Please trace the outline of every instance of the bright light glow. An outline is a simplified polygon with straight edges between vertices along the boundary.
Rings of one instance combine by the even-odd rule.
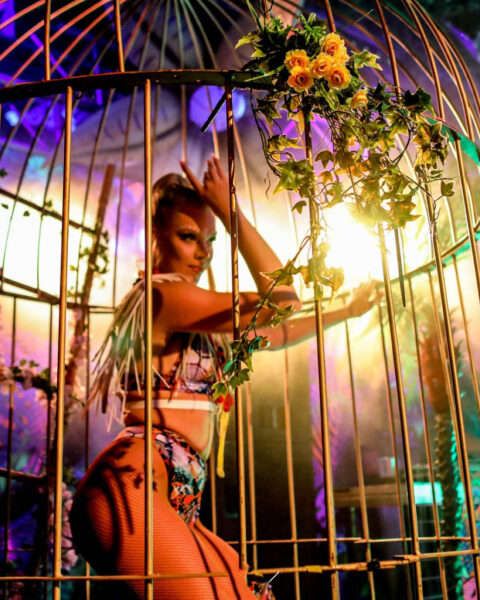
[[[329,266],[340,267],[344,269],[346,288],[352,288],[369,279],[370,278],[382,280],[381,258],[377,238],[362,225],[353,218],[345,205],[340,204],[325,211],[325,217],[328,228],[328,241],[330,248],[327,259]]]

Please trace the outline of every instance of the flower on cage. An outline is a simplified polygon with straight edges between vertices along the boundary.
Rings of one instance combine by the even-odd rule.
[[[322,51],[313,61],[310,66],[310,70],[314,78],[322,78],[327,76],[330,71],[332,67],[334,62],[334,58],[330,55]]]
[[[312,74],[308,68],[299,67],[295,67],[290,71],[290,76],[287,81],[288,85],[293,88],[299,93],[307,91],[312,87],[314,80]]]
[[[290,72],[296,67],[300,67],[303,69],[309,68],[310,60],[305,50],[300,49],[298,50],[292,50],[288,52],[285,57],[284,63],[287,68]]]
[[[339,63],[333,63],[331,68],[326,78],[328,83],[331,88],[339,89],[343,89],[347,87],[350,83],[351,79],[351,74],[349,70],[343,64]]]
[[[368,98],[367,91],[366,89],[359,89],[354,95],[351,100],[351,107],[354,109],[361,108],[367,106],[368,102]]]
[[[0,358],[0,384],[2,387],[7,386],[10,384],[14,382],[13,375],[11,369],[7,367],[3,359],[4,358]]]
[[[321,47],[321,51],[335,58],[336,61],[341,62],[346,62],[348,59],[348,55],[344,40],[336,33],[330,33],[325,36]]]

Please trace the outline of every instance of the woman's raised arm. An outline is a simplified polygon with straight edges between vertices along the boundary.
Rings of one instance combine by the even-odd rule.
[[[247,264],[260,294],[266,293],[271,285],[271,280],[262,274],[281,268],[282,264],[266,241],[250,223],[238,207],[238,229],[239,249]],[[182,162],[181,165],[187,177],[196,191],[205,200],[230,234],[229,189],[228,178],[221,166],[220,160],[213,155],[209,162],[204,176],[203,183],[196,178],[186,163]],[[296,309],[300,308],[300,303],[293,287],[289,286],[276,286],[276,292],[288,292],[290,296],[289,304],[293,304]]]
[[[290,346],[312,337],[316,334],[316,320],[314,315],[290,319],[277,326],[272,328],[266,327],[257,329],[257,334],[265,336],[269,339],[270,343],[269,349],[274,350]],[[378,282],[373,281],[365,283],[354,289],[348,302],[343,307],[331,310],[327,310],[322,313],[323,321],[323,325],[327,328],[347,319],[360,316],[368,311],[378,299]]]

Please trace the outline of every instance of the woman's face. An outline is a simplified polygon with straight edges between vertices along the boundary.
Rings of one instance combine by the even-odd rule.
[[[160,258],[158,266],[161,272],[173,272],[183,274],[190,282],[196,282],[207,267],[212,257],[212,245],[216,235],[215,226],[215,221],[212,211],[205,205],[196,205],[188,202],[180,205],[179,210],[173,210],[169,215],[169,219],[162,229],[158,241]]]

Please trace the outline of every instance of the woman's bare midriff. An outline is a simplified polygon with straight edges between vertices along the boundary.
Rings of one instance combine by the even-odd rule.
[[[215,413],[207,410],[185,408],[159,408],[153,407],[152,416],[153,425],[162,427],[174,431],[183,437],[203,458],[207,458],[210,452],[213,439],[215,424]],[[167,400],[184,401],[188,402],[195,401],[212,401],[207,395],[184,392],[171,392],[166,389],[155,393],[154,398],[159,398]],[[125,425],[137,425],[145,423],[145,412],[143,408],[129,408],[128,399],[137,401],[143,399],[141,394],[136,393],[127,397]]]

